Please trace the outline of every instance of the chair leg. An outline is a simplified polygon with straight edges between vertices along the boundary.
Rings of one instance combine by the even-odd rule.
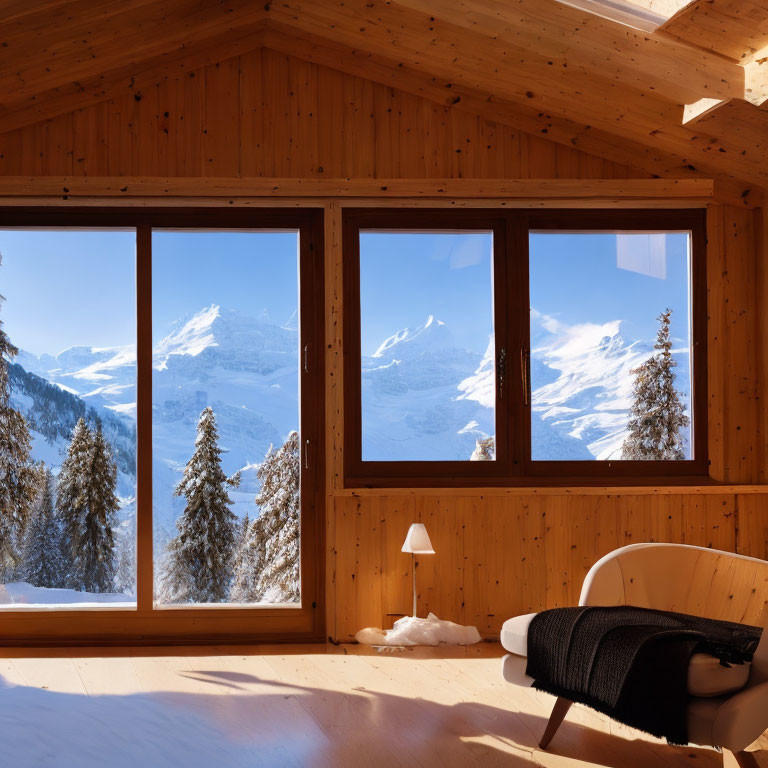
[[[573,702],[562,697],[558,697],[554,706],[544,733],[539,743],[540,749],[546,749],[549,745],[556,732],[567,714]]]
[[[759,768],[759,764],[753,753],[744,751],[730,753],[734,759],[739,768]],[[732,765],[732,761],[728,761],[728,750],[723,750],[723,763],[726,768],[730,765]]]

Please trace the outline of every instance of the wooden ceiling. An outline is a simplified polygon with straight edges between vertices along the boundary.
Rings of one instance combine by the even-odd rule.
[[[283,0],[276,2],[245,0],[0,0],[0,134],[129,92],[139,95],[142,87],[264,46],[373,80],[540,135],[616,162],[627,162],[659,176],[715,176],[734,188],[768,187],[768,0],[635,0],[634,4],[666,19],[654,32],[644,31],[554,0]]]

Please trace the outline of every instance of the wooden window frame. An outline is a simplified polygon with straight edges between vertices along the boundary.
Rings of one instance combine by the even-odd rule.
[[[77,207],[64,210],[33,207],[0,207],[0,228],[128,228],[136,230],[137,461],[137,601],[135,607],[50,608],[0,609],[0,645],[84,645],[162,643],[184,644],[280,641],[316,641],[324,639],[325,624],[324,535],[325,458],[324,451],[324,285],[323,208],[313,208],[112,208]],[[245,607],[222,604],[155,607],[153,588],[152,449],[152,230],[169,228],[194,230],[237,229],[295,229],[299,231],[299,286],[300,344],[306,347],[306,363],[299,366],[302,454],[301,483],[302,492],[301,549],[302,603],[300,607]]]
[[[387,208],[365,209],[346,208],[343,212],[342,237],[344,296],[344,484],[345,488],[528,486],[533,485],[571,486],[600,484],[609,486],[698,481],[708,477],[707,368],[706,211],[699,209],[549,209],[537,211],[492,209],[448,210],[444,208],[409,210]],[[531,457],[529,247],[529,232],[545,230],[618,232],[623,231],[691,231],[692,412],[694,431],[694,459],[675,461],[533,461]],[[494,231],[494,308],[497,362],[502,349],[506,350],[506,374],[502,385],[497,364],[496,441],[500,449],[496,462],[444,461],[362,461],[360,290],[359,230],[466,230],[476,228]]]
[[[463,210],[430,209],[424,210],[345,208],[342,214],[343,281],[344,303],[344,456],[345,484],[349,487],[392,487],[488,484],[519,474],[519,433],[510,428],[512,417],[510,392],[514,382],[519,381],[522,369],[519,356],[509,354],[510,349],[519,348],[521,339],[513,339],[509,333],[513,326],[507,313],[511,303],[505,301],[505,292],[509,290],[505,254],[514,237],[513,222],[505,212],[497,209]],[[362,461],[362,450],[360,256],[359,245],[359,230],[473,231],[493,231],[493,272],[492,276],[496,375],[496,460],[484,462],[452,461]],[[501,380],[499,361],[503,349],[505,356],[505,372]]]

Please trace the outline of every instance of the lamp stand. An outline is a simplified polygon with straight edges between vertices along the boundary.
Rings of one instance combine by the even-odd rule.
[[[413,617],[416,618],[417,616],[417,596],[416,581],[415,560],[415,556],[412,552],[412,573],[413,595]]]

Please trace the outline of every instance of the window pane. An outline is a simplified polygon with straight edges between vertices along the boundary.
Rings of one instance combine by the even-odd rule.
[[[363,461],[495,460],[495,412],[493,298],[492,266],[493,232],[394,232],[360,231],[361,373],[362,453]]]
[[[531,232],[530,237],[531,360],[532,413],[532,459],[537,460],[675,460],[692,458],[691,369],[691,269],[689,232],[648,233],[556,232]]]
[[[232,231],[160,231],[153,232],[153,447],[155,598],[159,605],[194,603],[299,604],[299,411],[298,232]]]
[[[0,292],[6,297],[0,309],[0,424],[0,477],[7,479],[0,483],[0,605],[5,608],[108,605],[123,607],[135,604],[136,558],[136,470],[135,231],[102,231],[1,229],[0,234]]]

